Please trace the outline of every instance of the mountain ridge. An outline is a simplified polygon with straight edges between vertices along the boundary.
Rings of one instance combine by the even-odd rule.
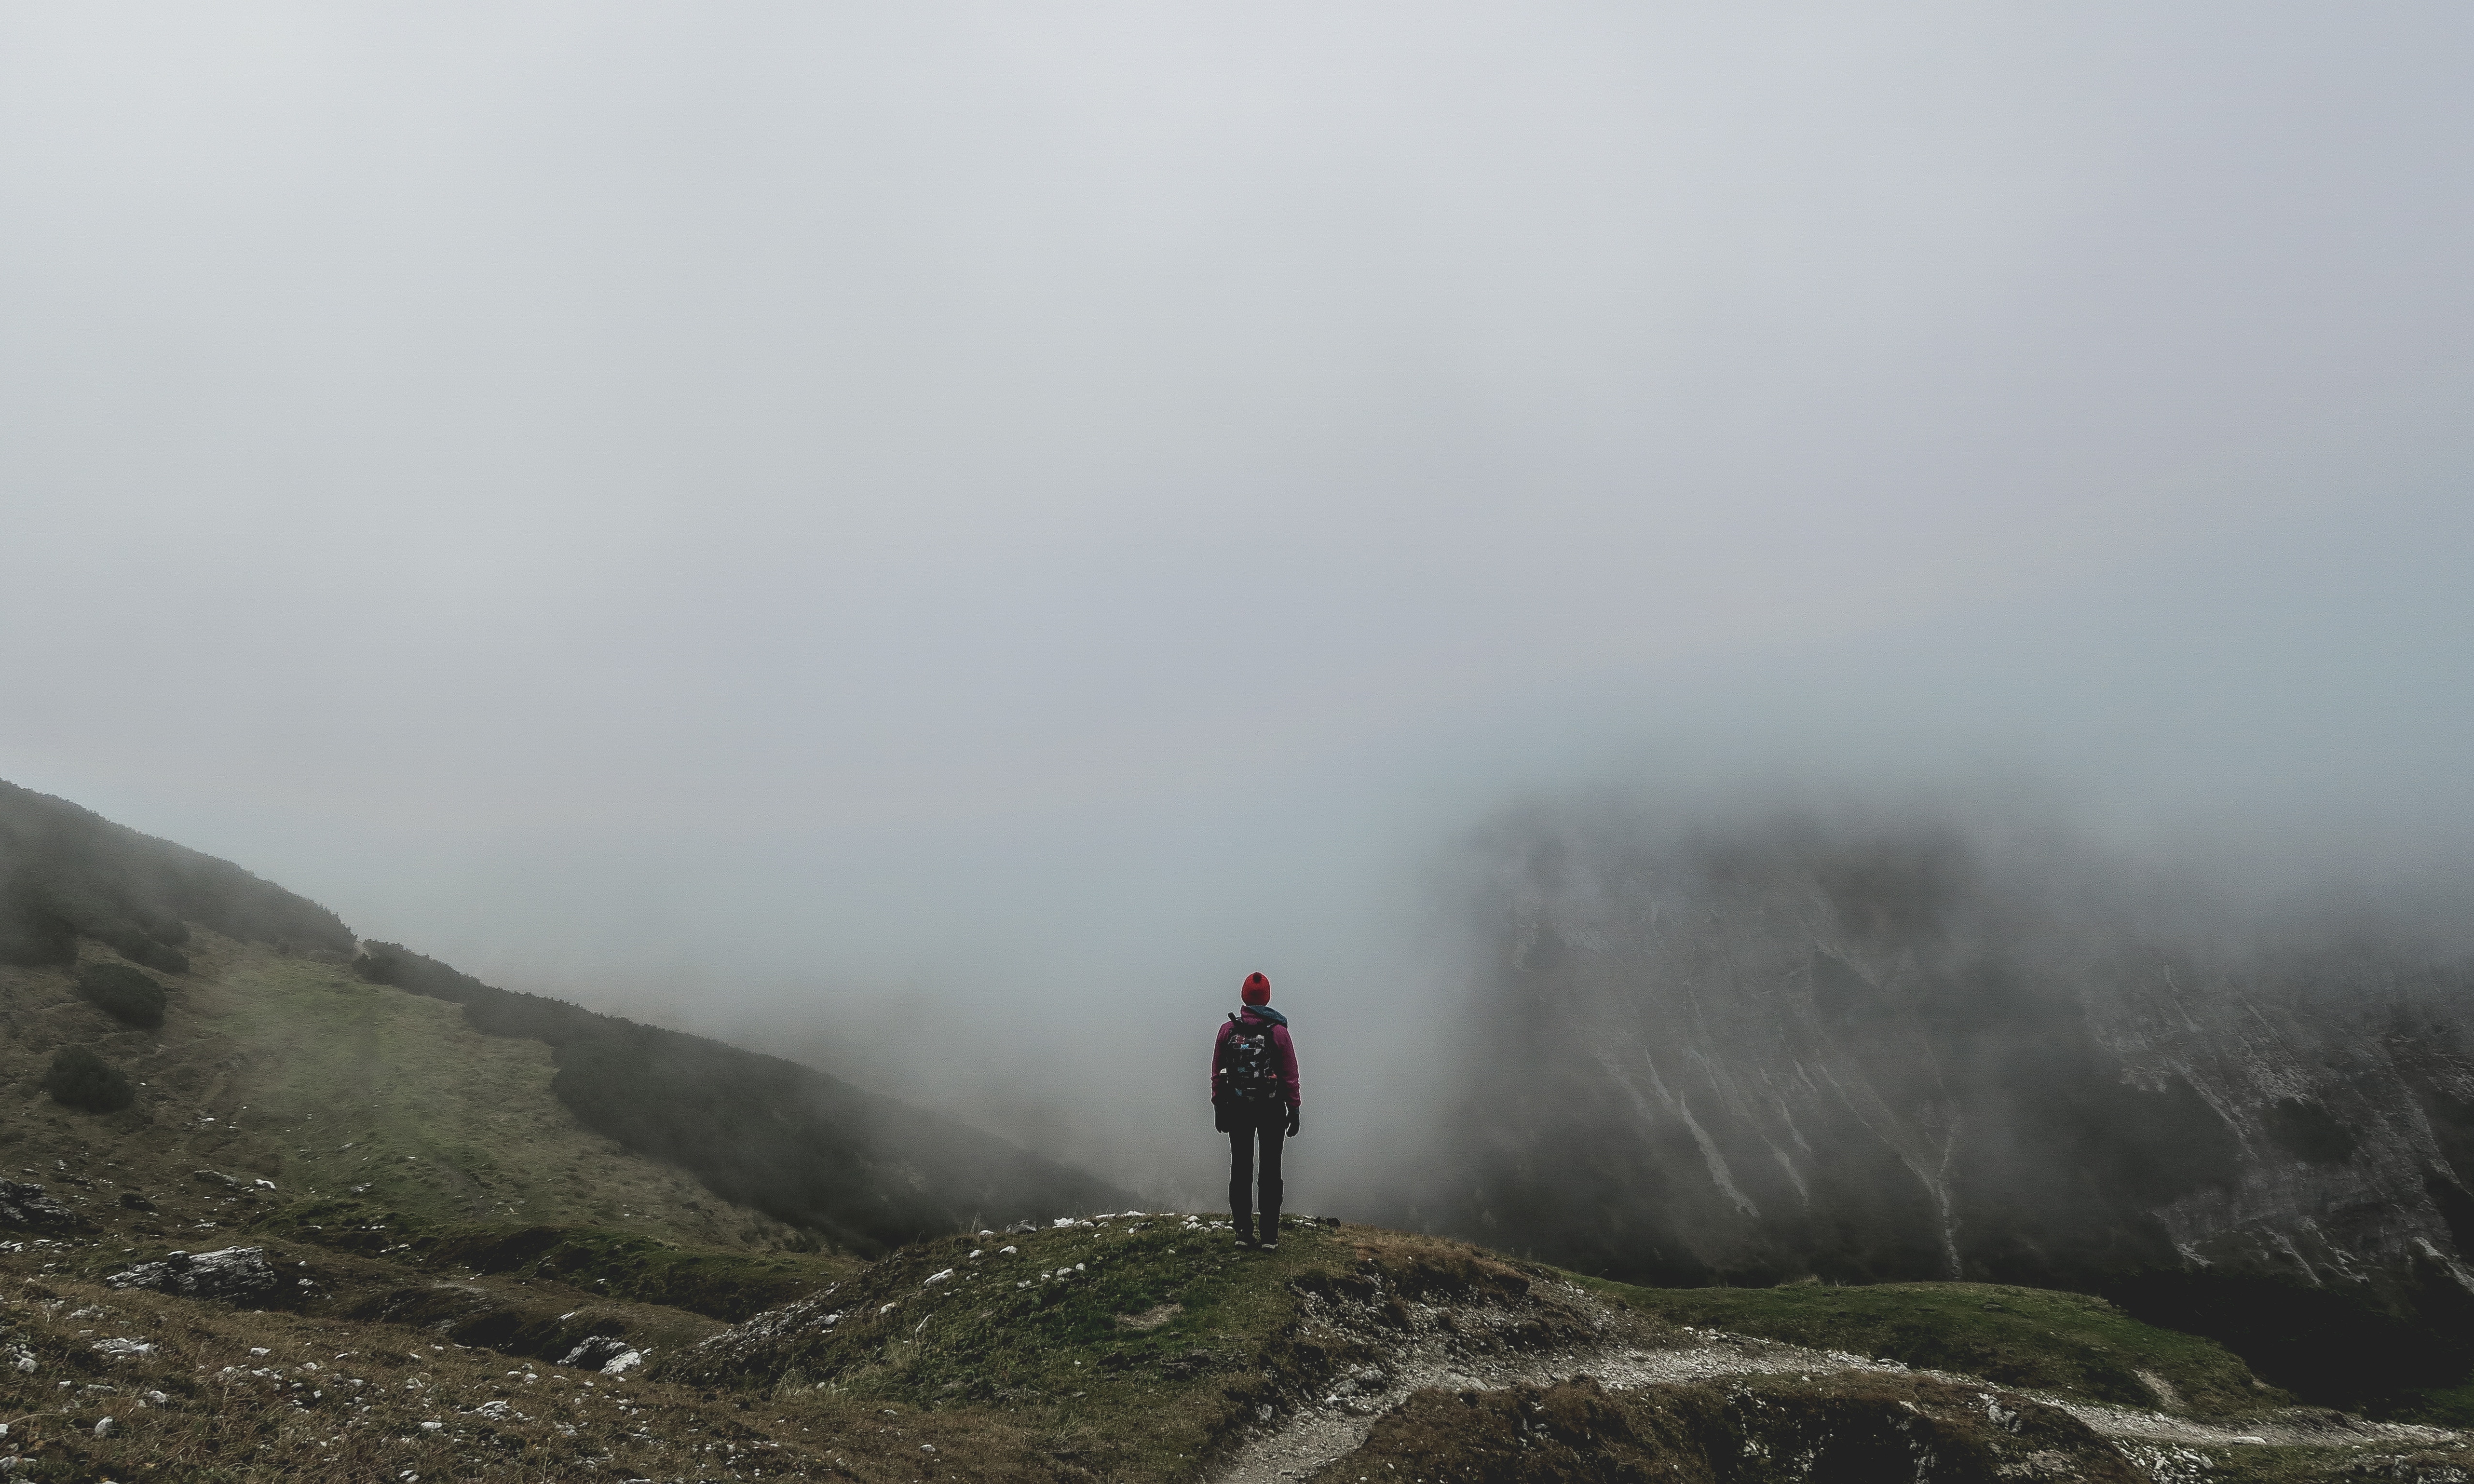
[[[1613,1277],[1660,1284],[1973,1280],[2104,1292],[2161,1321],[2224,1337],[2286,1383],[2447,1384],[2474,1362],[2474,969],[2405,941],[2278,924],[2279,937],[2186,909],[2173,921],[2090,861],[2054,848],[2004,851],[1957,830],[1794,822],[1704,836],[1603,815],[1522,820],[1505,827],[1477,898],[1486,963],[1466,1022],[1482,1052],[1451,1130],[1450,1180],[1416,1208],[1417,1221]],[[2322,1318],[2298,1332],[2284,1318],[2304,1307]]]

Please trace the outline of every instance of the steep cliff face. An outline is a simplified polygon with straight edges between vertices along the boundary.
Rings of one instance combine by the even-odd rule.
[[[1468,1023],[1472,1054],[1445,1180],[1423,1207],[1426,1219],[1552,1258],[1659,1283],[1959,1278],[2093,1287],[2133,1273],[2246,1274],[2392,1303],[2436,1282],[2473,1295],[2474,1061],[2463,1039],[2474,973],[2362,941],[2309,950],[2174,925],[2090,865],[1980,850],[1952,833],[1867,833],[1783,826],[1719,840],[1535,821],[1506,829],[1479,899],[1492,959]]]

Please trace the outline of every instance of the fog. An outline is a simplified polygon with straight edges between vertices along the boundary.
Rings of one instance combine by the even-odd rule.
[[[2100,847],[2019,796],[1830,799],[1772,785],[1768,803],[1607,792],[1506,809],[1461,852],[1467,994],[1440,1062],[1456,1072],[1431,1098],[1410,1158],[1366,1163],[1353,1185],[1387,1224],[1440,1229],[1586,1269],[1669,1285],[1958,1278],[2124,1294],[2149,1283],[2141,1304],[2184,1304],[2230,1271],[2303,1287],[2362,1258],[2391,1295],[2413,1286],[2416,1257],[2474,1239],[2474,1199],[2464,1192],[2474,970],[2464,873],[2309,881],[2171,851]],[[2434,1264],[2436,1309],[2462,1305],[2474,1281]]]
[[[2120,857],[2267,898],[2309,888],[2428,903],[2466,878],[2469,588],[2474,19],[2456,7],[1883,8],[913,6],[20,7],[0,15],[0,775],[247,867],[480,977],[803,1057],[1177,1200],[1212,1189],[1204,1040],[1252,969],[1297,1022],[1307,1099],[1293,1201],[1336,1207],[1419,1127],[1472,967],[1453,878],[1490,821],[1532,799],[1721,809],[1814,800],[2008,799]]]

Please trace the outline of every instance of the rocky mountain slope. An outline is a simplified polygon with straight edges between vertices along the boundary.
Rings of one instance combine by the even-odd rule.
[[[1609,1275],[1664,1283],[1978,1279],[2104,1291],[2149,1313],[2222,1335],[2280,1378],[2322,1388],[2348,1376],[2363,1392],[2458,1380],[2473,1363],[2474,1060],[2466,1036],[2474,969],[2371,939],[2237,934],[2171,921],[2085,863],[1983,848],[1953,832],[1839,830],[1791,824],[1717,838],[1658,833],[1629,822],[1534,820],[1508,826],[1479,897],[1495,956],[1468,1022],[1471,1073],[1446,1170],[1409,1217]]]

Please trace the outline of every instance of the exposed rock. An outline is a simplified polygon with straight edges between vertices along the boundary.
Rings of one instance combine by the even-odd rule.
[[[173,1253],[160,1262],[141,1263],[125,1272],[107,1277],[106,1283],[116,1288],[139,1288],[190,1297],[233,1300],[266,1295],[279,1287],[279,1279],[260,1247],[235,1247],[202,1254]]]
[[[42,1185],[0,1180],[0,1225],[35,1228],[64,1228],[82,1225],[82,1219],[69,1208],[48,1195]]]
[[[1115,1323],[1120,1327],[1140,1331],[1153,1330],[1185,1311],[1181,1304],[1164,1303],[1137,1314],[1116,1316]]]
[[[623,1354],[632,1351],[623,1340],[608,1336],[593,1335],[580,1342],[566,1355],[558,1361],[559,1365],[600,1371]]]
[[[125,1209],[144,1212],[154,1212],[158,1209],[139,1191],[123,1191],[118,1198],[118,1204]]]

